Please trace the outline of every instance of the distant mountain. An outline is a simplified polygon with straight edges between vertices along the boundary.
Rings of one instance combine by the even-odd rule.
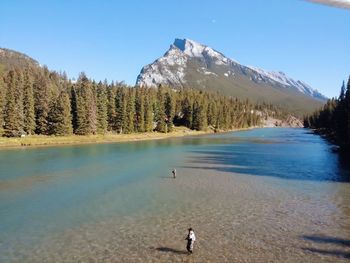
[[[2,48],[0,48],[0,73],[4,71],[9,70],[15,68],[19,68],[38,67],[40,66],[38,62],[32,58],[22,53],[13,50]]]
[[[324,104],[327,98],[304,82],[292,79],[282,72],[270,72],[254,67],[241,65],[236,61],[209,47],[188,39],[176,39],[169,49],[163,56],[152,63],[143,67],[137,78],[136,85],[154,87],[160,84],[166,85],[176,88],[189,87],[197,89],[202,89],[214,91],[218,91],[226,95],[235,96],[241,98],[248,98],[254,101],[274,103],[300,115],[306,113],[310,112]]]

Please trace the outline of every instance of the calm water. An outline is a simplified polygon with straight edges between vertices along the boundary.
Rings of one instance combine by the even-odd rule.
[[[129,143],[0,150],[0,262],[80,262],[84,261],[101,262],[152,262],[156,261],[199,262],[254,262],[258,261],[283,262],[345,262],[350,259],[350,184],[349,161],[332,152],[332,147],[321,138],[301,129],[258,129],[247,131],[215,135]],[[191,256],[184,255],[184,237],[189,226],[194,228],[198,237],[195,254]],[[178,179],[171,179],[171,168],[177,168]]]

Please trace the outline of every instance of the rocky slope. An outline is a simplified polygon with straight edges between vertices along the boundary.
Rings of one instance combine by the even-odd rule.
[[[188,87],[216,91],[241,98],[247,98],[257,101],[261,101],[270,102],[284,107],[296,113],[301,114],[312,111],[323,104],[327,98],[304,82],[292,79],[282,72],[269,72],[255,67],[242,65],[236,61],[209,47],[188,39],[176,39],[164,56],[143,67],[135,83],[139,86],[144,86],[155,87],[160,84],[178,88]]]
[[[30,57],[22,53],[13,50],[2,48],[0,48],[0,73],[7,70],[15,68],[39,67],[39,63],[37,61]]]

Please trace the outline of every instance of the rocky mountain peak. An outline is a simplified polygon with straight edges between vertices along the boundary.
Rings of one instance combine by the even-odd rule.
[[[256,67],[243,65],[210,47],[189,39],[182,39],[176,38],[166,53],[152,63],[143,67],[136,81],[136,85],[141,86],[156,87],[160,84],[166,85],[176,88],[180,88],[187,87],[199,89],[204,89],[222,92],[223,94],[253,99],[260,101],[285,101],[291,99],[292,102],[296,97],[305,96],[310,99],[320,102],[324,102],[326,97],[302,81],[293,79],[289,77],[284,73],[280,71],[268,71]]]

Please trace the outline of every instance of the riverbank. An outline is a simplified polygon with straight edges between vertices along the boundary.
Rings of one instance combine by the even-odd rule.
[[[337,141],[335,132],[333,132],[327,129],[323,128],[314,129],[310,128],[311,131],[315,134],[320,136],[326,140],[331,144],[333,145],[333,151],[338,152],[342,154],[349,155],[350,153],[350,145],[342,144],[341,144],[338,142]]]
[[[190,136],[208,134],[215,132],[211,130],[203,131],[197,131],[189,129],[185,127],[175,127],[173,132],[168,133],[150,132],[144,133],[122,134],[109,133],[102,135],[81,135],[59,136],[55,136],[35,135],[18,138],[14,138],[0,137],[0,149],[3,148],[29,147],[46,146],[75,145],[84,144],[107,143],[113,143],[133,141],[153,140],[158,139],[162,139],[176,137]]]

